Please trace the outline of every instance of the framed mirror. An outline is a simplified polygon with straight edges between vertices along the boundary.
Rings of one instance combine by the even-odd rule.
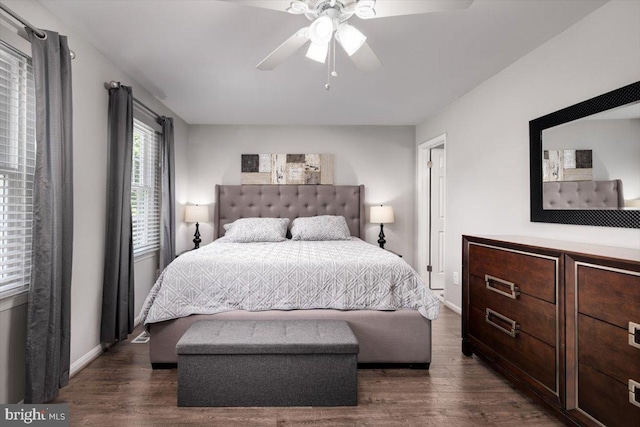
[[[633,228],[640,228],[640,81],[530,121],[530,210],[532,222],[539,222]]]

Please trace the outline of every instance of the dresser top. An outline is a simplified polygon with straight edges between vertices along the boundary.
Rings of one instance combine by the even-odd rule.
[[[640,249],[600,245],[585,243],[542,238],[531,236],[507,235],[468,235],[464,237],[484,239],[517,244],[541,248],[546,248],[566,252],[588,255],[592,255],[610,258],[640,262]]]

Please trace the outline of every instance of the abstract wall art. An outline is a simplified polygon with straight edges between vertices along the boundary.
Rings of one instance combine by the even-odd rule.
[[[333,184],[333,154],[241,154],[241,184],[293,184],[300,185]]]
[[[543,155],[543,182],[556,181],[589,181],[593,179],[593,163],[592,150],[544,150]]]

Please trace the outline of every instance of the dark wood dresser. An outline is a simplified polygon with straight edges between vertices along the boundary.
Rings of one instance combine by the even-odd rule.
[[[466,355],[476,354],[523,389],[534,395],[551,407],[568,424],[595,426],[640,426],[640,251],[519,236],[491,236],[483,237],[463,236],[463,298],[462,351]]]

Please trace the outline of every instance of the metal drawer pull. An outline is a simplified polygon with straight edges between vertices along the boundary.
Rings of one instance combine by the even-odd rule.
[[[638,324],[633,322],[629,322],[629,328],[628,326],[629,334],[629,345],[640,349],[640,324]]]
[[[486,309],[485,321],[491,325],[505,333],[510,336],[516,338],[520,330],[520,325],[515,321],[488,308]],[[492,318],[496,318],[501,322],[509,324],[510,330],[494,322]]]
[[[502,279],[485,274],[485,278],[486,288],[501,295],[508,297],[512,299],[517,299],[520,294],[520,290],[515,284]],[[504,291],[494,286],[496,283],[504,286],[509,288],[509,292]]]
[[[640,383],[632,380],[633,379],[629,379],[628,381],[629,385],[629,402],[634,405],[638,407],[640,407]]]

